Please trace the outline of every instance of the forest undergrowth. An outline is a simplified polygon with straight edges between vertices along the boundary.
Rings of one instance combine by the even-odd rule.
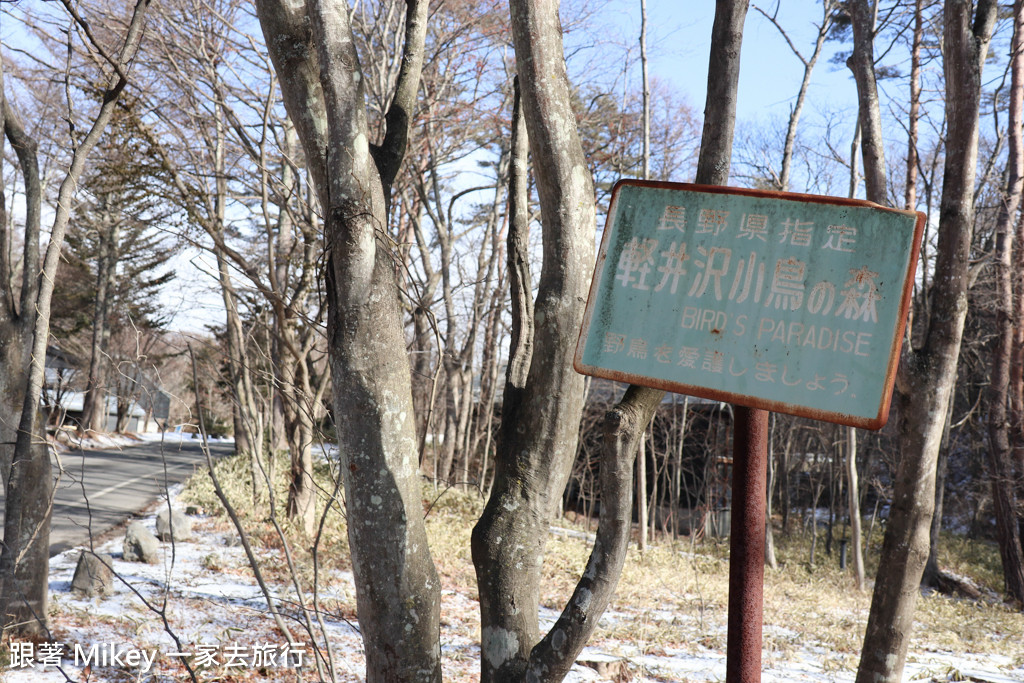
[[[627,659],[667,653],[725,652],[728,587],[728,539],[676,537],[662,533],[656,534],[643,554],[631,547],[615,597],[591,642],[591,648]],[[814,651],[824,671],[855,671],[870,603],[870,589],[857,591],[851,570],[839,568],[839,542],[844,530],[837,525],[830,552],[820,521],[814,564],[810,563],[812,536],[806,517],[795,513],[787,531],[775,520],[775,540],[779,569],[766,569],[764,589],[765,667]],[[1024,612],[1002,601],[1000,561],[995,543],[944,533],[939,566],[979,589],[982,598],[973,600],[926,593],[919,602],[909,661],[922,651],[1009,656],[1014,668],[1024,667]],[[470,549],[470,532],[485,503],[476,489],[438,488],[424,482],[424,507],[432,552],[443,583],[442,638],[479,639],[475,578]],[[541,620],[554,620],[587,562],[594,525],[570,514],[552,523],[543,571]],[[284,545],[269,517],[272,512],[267,498],[254,506],[243,460],[231,457],[217,463],[218,477],[265,562],[264,571],[276,580],[289,580],[285,561],[273,561],[266,553],[281,553]],[[323,576],[350,568],[342,502],[336,499],[323,523],[316,553]],[[230,524],[206,474],[193,477],[180,499],[203,510],[226,526]],[[313,546],[300,530],[280,520],[297,572],[307,586],[313,576]],[[875,576],[885,524],[874,523],[865,551],[868,577]],[[334,491],[330,460],[322,457],[317,471],[322,504]],[[276,464],[275,513],[283,519],[286,463]],[[354,595],[351,604],[331,604],[332,609],[355,621]]]

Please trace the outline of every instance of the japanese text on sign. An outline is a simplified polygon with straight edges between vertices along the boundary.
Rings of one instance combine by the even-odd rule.
[[[921,228],[919,215],[853,202],[825,198],[625,181],[615,191],[577,358],[577,368],[584,372],[729,400],[739,397],[743,403],[860,426],[879,426],[884,422],[906,306],[906,299]]]

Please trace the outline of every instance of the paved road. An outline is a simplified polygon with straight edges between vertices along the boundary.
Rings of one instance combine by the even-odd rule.
[[[59,459],[62,467],[54,504],[50,541],[51,556],[75,545],[87,543],[90,537],[96,539],[142,510],[162,496],[166,487],[184,480],[196,470],[206,465],[198,440],[179,443],[151,443],[106,450],[75,451],[62,454]],[[216,457],[233,452],[233,444],[211,443],[211,451]],[[0,496],[0,525],[3,519],[3,496]]]

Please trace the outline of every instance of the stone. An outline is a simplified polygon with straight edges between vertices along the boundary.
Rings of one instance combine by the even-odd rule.
[[[589,656],[581,656],[576,663],[595,670],[602,680],[614,681],[616,683],[628,683],[634,679],[628,660],[623,658],[599,653],[595,653]]]
[[[156,535],[161,541],[168,542],[172,540],[172,534],[174,542],[182,542],[191,540],[192,536],[192,524],[191,519],[178,510],[174,510],[170,511],[165,508],[158,515],[156,521]]]
[[[71,585],[72,590],[88,597],[105,596],[114,592],[112,562],[112,557],[107,554],[98,554],[83,550],[79,557]]]
[[[127,527],[123,545],[123,560],[133,562],[142,562],[153,564],[159,562],[159,542],[157,538],[142,522],[134,521]]]

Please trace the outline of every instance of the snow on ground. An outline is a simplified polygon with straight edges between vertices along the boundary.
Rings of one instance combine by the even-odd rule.
[[[291,648],[268,614],[265,600],[253,577],[233,530],[211,518],[197,517],[194,541],[163,545],[162,562],[150,565],[122,561],[120,534],[96,550],[113,555],[113,568],[120,577],[112,597],[88,598],[71,593],[70,586],[80,549],[70,550],[52,559],[50,579],[54,640],[48,643],[15,644],[16,665],[0,672],[0,682],[19,683],[145,681],[155,683],[189,680],[180,655],[218,663],[198,670],[199,681],[321,681],[313,662],[310,632],[322,643],[324,631],[332,649],[337,681],[361,681],[365,669],[362,646],[354,620],[354,590],[350,573],[327,571],[319,580],[324,624],[304,626],[295,608],[296,592],[281,582],[271,586],[296,643]],[[699,623],[666,610],[645,610],[643,619],[672,624],[693,633],[685,648],[645,646],[639,638],[627,643],[601,639],[580,658],[593,662],[626,663],[632,681],[720,681],[725,679],[725,614],[709,614]],[[449,589],[442,593],[442,649],[446,681],[476,681],[479,663],[479,606],[474,598]],[[798,632],[767,624],[766,633],[793,643],[785,653],[764,651],[764,683],[854,681],[854,670],[836,665],[835,654],[802,641]],[[968,680],[995,683],[1024,683],[1024,668],[1015,668],[1010,657],[930,652],[912,652],[905,671],[904,680]],[[591,668],[577,665],[566,679],[572,683],[613,680]],[[259,550],[259,556],[268,571],[282,562],[274,551]],[[603,617],[611,623],[638,618],[627,611],[611,611]],[[546,609],[541,612],[542,629],[551,625],[558,614]],[[156,512],[168,503],[164,499],[145,522],[153,531]],[[33,666],[23,666],[30,656],[36,660]],[[59,662],[54,650],[62,646]],[[300,654],[303,667],[294,666]]]
[[[176,431],[141,433],[103,433],[90,431],[83,435],[74,430],[62,430],[52,444],[60,452],[65,452],[69,450],[85,450],[112,449],[127,446],[138,445],[142,442],[148,443],[161,442],[168,444],[175,444],[183,442],[199,442],[196,434],[183,431]],[[234,443],[233,438],[211,438],[210,442],[227,443]]]

